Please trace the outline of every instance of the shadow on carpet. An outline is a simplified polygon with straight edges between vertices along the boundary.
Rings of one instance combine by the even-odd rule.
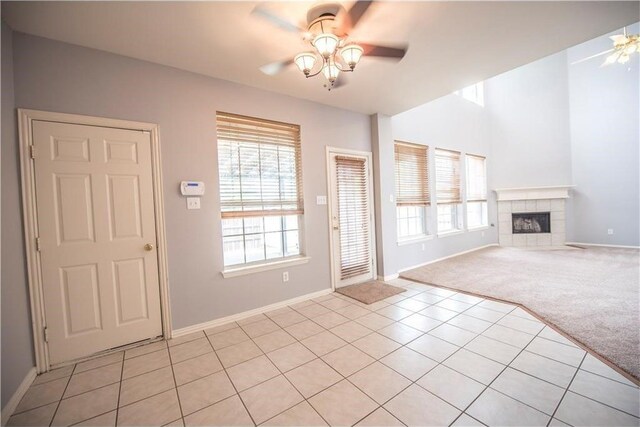
[[[595,247],[579,250],[574,248],[565,250],[535,250],[499,247],[492,247],[438,262],[402,273],[401,277],[408,279],[516,303],[524,306],[634,377],[640,380],[640,250],[632,249]]]

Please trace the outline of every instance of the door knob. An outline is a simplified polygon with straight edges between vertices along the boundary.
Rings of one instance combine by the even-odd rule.
[[[152,251],[154,249],[154,245],[153,245],[149,243],[145,244],[144,247],[145,251]]]

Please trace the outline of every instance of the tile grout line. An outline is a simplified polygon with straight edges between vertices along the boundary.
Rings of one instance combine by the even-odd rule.
[[[330,425],[327,421],[315,408],[301,392],[295,386],[286,375],[271,359],[255,342],[253,338],[249,336],[250,340],[258,347],[263,354],[270,362],[276,369],[280,374],[293,388],[303,399],[303,401],[307,403],[322,420],[328,425]],[[298,405],[303,402],[299,402],[288,408],[263,421],[261,424],[263,424],[275,418],[294,407]],[[320,358],[303,344],[294,337],[292,338],[296,339],[296,342],[300,344],[317,357],[316,358],[306,363],[309,363],[315,360]],[[272,379],[278,377],[276,376],[262,382],[260,384],[262,384]],[[259,385],[259,384],[257,384],[245,390],[243,390],[243,392]],[[252,418],[253,421],[253,417],[249,412],[245,404],[245,407]],[[291,369],[286,372],[289,372],[297,368],[297,367]],[[239,396],[242,401],[243,399],[239,392],[238,395]],[[324,329],[325,328],[321,325],[317,325],[323,328]],[[254,424],[257,425],[257,424],[254,419]],[[298,314],[300,314],[304,316],[304,314],[300,313]],[[287,347],[288,346],[284,346],[283,348]],[[275,351],[279,350],[280,349],[276,349]],[[299,365],[299,366],[303,366],[304,364],[303,365]],[[325,329],[325,331],[329,331],[327,330]],[[233,381],[229,380],[233,383]],[[289,344],[292,345],[294,344]],[[244,405],[244,400],[243,403]]]
[[[555,417],[556,414],[566,395],[569,391],[569,389],[575,378],[580,370],[580,367],[586,358],[588,352],[583,355],[583,356],[581,361],[578,367],[574,373],[570,381],[565,389],[563,394],[556,406],[547,425],[547,427],[549,426],[551,422]]]
[[[234,389],[236,394],[234,395],[239,397],[238,398],[242,404],[246,412],[249,416],[254,426],[258,426],[253,416],[249,411],[245,403],[232,380],[226,368],[220,359],[215,350],[209,338],[205,333],[206,338],[222,368],[222,370],[225,374],[227,379]],[[233,396],[228,397],[219,401],[193,412],[187,415],[191,415],[201,411]],[[183,424],[186,422],[183,416]]]
[[[382,362],[380,362],[381,359],[392,353],[396,351],[410,343],[426,334],[426,333],[423,332],[418,330],[417,331],[421,333],[421,335],[412,340],[404,344],[403,344],[381,334],[380,335],[395,342],[400,345],[400,347],[391,352],[386,354],[380,358],[376,359],[374,358],[373,357],[374,361],[359,369],[352,373],[347,377],[344,376],[338,372],[338,373],[343,379],[329,386],[309,397],[310,398],[311,398],[323,392],[336,384],[345,380],[348,382],[370,399],[377,405],[375,409],[364,417],[357,422],[359,422],[369,416],[374,412],[381,408],[385,410],[386,412],[386,409],[384,409],[383,405],[387,403],[405,390],[415,384],[419,387],[424,390],[419,384],[416,384],[418,380],[422,378],[422,376],[417,379],[414,381],[405,377],[401,374],[393,369],[394,368],[389,367]],[[380,363],[398,374],[404,378],[405,378],[410,381],[410,384],[391,397],[386,401],[382,404],[380,404],[369,396],[367,393],[362,390],[355,384],[351,381],[348,378],[363,370],[377,362]],[[387,327],[397,323],[401,323],[400,320],[390,319],[394,322],[380,329],[383,329]],[[353,343],[351,342],[347,342],[347,344],[331,351],[329,353],[333,352],[345,347],[347,345],[353,345]],[[320,359],[322,362],[326,364],[326,363],[322,357],[323,356],[317,356],[318,355],[314,353],[316,356],[316,359]],[[434,395],[437,399],[441,400],[446,403],[450,405],[450,403],[445,401],[446,400],[442,399],[438,396]],[[370,335],[374,333],[378,333],[379,334],[378,330],[372,330],[372,332],[371,333],[366,335],[366,336]],[[370,310],[371,313],[376,313],[378,315],[377,310],[373,311]],[[429,372],[434,369],[440,364],[438,362],[438,365],[434,366]],[[411,328],[410,326],[403,324],[403,325],[408,327],[412,329],[416,329],[415,328]],[[329,365],[326,366],[328,366],[335,371],[335,369]],[[426,390],[425,391],[433,395],[430,391]],[[366,356],[372,357],[368,353],[364,353],[368,355]],[[330,330],[325,328],[326,331],[330,332]],[[299,341],[298,342],[304,346],[304,344]],[[391,414],[391,415],[396,419],[398,418]],[[413,295],[419,295],[421,292],[418,293]],[[418,352],[418,354],[420,354],[425,357],[427,356],[425,356]],[[286,376],[283,372],[282,375],[286,377]],[[441,324],[447,323],[445,322],[441,322]],[[404,424],[402,421],[398,420],[399,421],[403,424]],[[356,321],[353,319],[351,319],[351,321]],[[361,352],[363,350],[357,349]],[[293,387],[297,389],[292,383]],[[308,403],[313,407],[313,405],[311,405],[309,401]],[[409,348],[409,350],[416,351],[414,350],[413,350]],[[367,315],[364,315],[360,317],[363,317]],[[324,328],[324,326],[320,325],[320,326]],[[319,414],[323,419],[325,418],[323,417]],[[291,370],[296,369],[295,367]],[[308,401],[307,397],[305,400]],[[312,361],[308,362],[306,363],[312,363],[310,362]],[[299,365],[301,366],[305,365],[304,363],[303,365]],[[275,417],[279,415],[279,414],[275,416],[273,417]],[[455,406],[451,405],[452,406],[455,408]],[[392,305],[394,304],[390,304],[388,305]],[[385,317],[387,316],[381,315]],[[424,374],[426,375],[428,372]],[[429,359],[431,358],[426,357]],[[289,407],[287,410],[290,409]],[[282,412],[286,412],[286,409],[285,411]],[[476,303],[477,304],[481,302]],[[407,297],[410,298],[412,297]],[[414,314],[416,313],[415,311]],[[343,322],[346,323],[348,322]],[[363,338],[365,337],[360,337]],[[358,340],[353,340],[356,341]]]
[[[173,360],[171,354],[171,350],[168,345],[168,340],[167,343],[167,350],[171,369],[174,386],[173,390],[175,391],[175,395],[178,402],[178,406],[180,413],[180,421],[181,419],[184,426],[184,414],[178,390],[178,387],[175,375]],[[189,341],[181,344],[186,344],[193,341]],[[203,330],[201,334],[206,335]],[[177,345],[173,347],[180,347]],[[198,355],[194,357],[199,357]],[[167,392],[164,391],[160,393]],[[196,338],[199,339],[201,338]]]
[[[525,345],[511,361],[509,364],[505,365],[503,369],[495,376],[493,380],[491,380],[479,394],[466,406],[458,416],[452,423],[453,424],[463,413],[475,419],[472,415],[466,412],[478,399],[481,396],[488,390],[495,381],[498,378],[507,370],[512,362],[523,352],[526,347]],[[544,414],[543,412],[536,409],[510,396],[506,396],[515,400]],[[444,362],[458,352],[457,351],[442,361]],[[529,343],[533,341],[537,335],[541,332],[539,331],[529,342]],[[452,368],[448,368],[453,370],[465,376],[466,375]],[[443,365],[447,368],[449,366]],[[468,348],[467,351],[471,351]],[[495,363],[503,364],[499,362]],[[466,376],[469,378],[473,379],[473,378]],[[478,355],[484,357],[486,356]],[[488,358],[486,359],[493,360]]]
[[[413,381],[405,377],[401,374],[398,372],[398,374],[404,378],[405,378],[411,382],[406,386],[406,387],[399,391],[388,399],[382,404],[380,404],[350,380],[348,379],[354,375],[370,366],[371,366],[377,362],[396,372],[393,368],[389,367],[382,362],[380,362],[381,359],[385,357],[389,354],[394,352],[401,348],[406,346],[406,344],[407,344],[413,341],[413,340],[410,341],[405,344],[400,343],[394,340],[389,337],[385,337],[388,339],[395,342],[400,345],[400,347],[389,353],[388,353],[381,357],[377,359],[372,357],[373,361],[373,362],[369,363],[366,365],[357,370],[352,373],[347,377],[346,377],[339,372],[336,371],[342,378],[343,379],[319,391],[313,395],[309,397],[309,399],[325,391],[336,384],[345,380],[357,389],[377,405],[375,409],[366,415],[361,419],[357,421],[359,422],[371,415],[374,412],[381,408],[385,410],[386,412],[386,409],[384,409],[383,405],[387,403],[405,390],[415,384],[419,387],[421,387],[416,383],[421,377],[422,379],[422,376],[415,381]],[[331,351],[327,354],[331,353],[340,349],[346,347],[346,345],[352,345],[353,347],[353,342],[370,335],[374,333],[378,333],[379,332],[375,330],[371,330],[371,333],[370,333],[351,342],[344,340],[348,343],[347,344]],[[317,358],[304,364],[299,366],[304,366],[305,364],[310,363],[315,360],[320,359],[323,363],[327,364],[326,363],[322,357],[323,356],[318,356],[314,352],[314,356],[315,354]],[[383,329],[388,326],[390,326],[396,323],[400,323],[399,321],[392,319],[390,319],[394,322],[380,329]],[[425,333],[421,331],[417,331],[422,333],[421,334],[420,336],[415,338],[414,340],[417,339],[426,334],[427,333]],[[435,395],[433,395],[437,398],[444,401],[445,403],[450,404],[439,397]],[[310,402],[307,401],[309,400],[303,396],[303,398],[313,407]],[[281,374],[288,380],[288,378],[284,373]],[[296,385],[291,384],[295,389],[299,391],[295,386]],[[326,366],[328,366],[335,371],[335,368],[334,368],[329,365]],[[371,357],[371,355],[363,352],[365,354],[369,357]],[[290,370],[286,372],[289,372],[293,370],[298,368],[297,367]],[[354,346],[358,351],[363,351],[361,350]],[[331,332],[330,330],[325,328],[326,331]],[[304,344],[299,341],[298,342],[304,346]],[[431,394],[434,394],[426,390],[424,390]],[[391,414],[391,415],[396,419],[398,418]],[[370,312],[374,313],[377,311],[371,311]],[[351,321],[355,321],[354,319],[350,319]],[[432,368],[433,369],[438,366],[437,365]],[[399,421],[403,424],[404,424],[402,421],[398,420]],[[385,335],[379,334],[383,337]],[[279,415],[279,414],[275,416],[271,418],[273,418]],[[320,413],[319,415],[324,419]],[[419,295],[420,293],[416,294],[414,295]],[[364,315],[360,317],[363,317],[367,315]],[[340,326],[339,324],[335,327]],[[320,326],[324,328],[321,324]],[[416,329],[411,327],[410,327],[412,329]],[[287,410],[290,409],[289,407]],[[286,412],[286,409],[285,411],[282,412]],[[407,297],[410,298],[412,297]],[[346,323],[348,322],[343,322]]]
[[[312,353],[316,357],[312,360],[291,369],[283,373],[274,363],[274,365],[281,373],[296,391],[302,396],[304,400],[323,420],[327,425],[331,425],[317,410],[311,403],[309,400],[330,388],[339,383],[343,381],[346,381],[353,385],[366,396],[377,404],[371,397],[358,388],[356,385],[351,383],[342,373],[338,372],[335,368],[330,365],[320,356],[319,356],[305,346],[299,340],[298,342],[304,347]],[[308,364],[317,360],[319,360],[339,375],[341,379],[317,392],[308,397],[305,396],[291,381],[287,376],[286,373],[292,372],[292,371]],[[278,416],[292,408],[288,408],[266,421],[266,422]],[[341,349],[352,343],[347,342],[346,346],[342,346],[331,351],[327,354]],[[360,370],[364,369],[377,361],[375,358],[373,363],[371,363],[360,369]],[[373,412],[379,408],[379,404]],[[297,406],[299,403],[293,406],[293,407]]]
[[[285,372],[282,371],[271,359],[255,342],[253,338],[249,336],[249,339],[261,350],[263,354],[275,367],[285,379],[296,391],[303,399],[304,403],[305,401],[323,421],[329,425],[330,425],[327,421],[316,409],[309,401],[309,399],[317,395],[336,384],[342,381],[347,380],[341,373],[336,371],[334,368],[327,364],[330,369],[334,370],[342,379],[318,392],[308,398],[303,395],[300,391],[290,380],[285,374],[314,361],[318,359],[326,364],[326,363],[322,358],[322,356],[319,356],[306,346],[299,340],[295,337],[292,337],[297,341],[295,342],[299,344],[312,353],[315,357],[314,359],[293,368]],[[324,332],[328,332],[337,337],[342,339],[323,326],[315,322],[311,318],[306,318],[319,326],[324,329],[323,331],[313,335],[303,338],[305,339],[318,335]],[[292,406],[287,408],[286,409],[264,421],[263,424],[274,418],[280,415],[294,407],[298,405],[303,402],[299,402]],[[345,340],[346,344],[330,351],[329,353],[333,352],[345,347],[350,344],[350,343]],[[266,380],[247,389],[248,390],[266,382],[277,377],[273,377]],[[335,312],[335,310],[325,307],[331,312]],[[354,320],[350,319],[342,323],[347,323]],[[307,316],[302,313],[298,313],[305,317]],[[317,316],[319,316],[329,313],[324,313]],[[242,401],[242,399],[239,393],[238,394]],[[280,348],[284,348],[288,346],[284,346]],[[372,334],[375,331],[371,331]],[[259,355],[255,358],[260,357]],[[341,326],[339,325],[333,327]],[[292,343],[288,345],[293,345]],[[317,303],[315,304],[322,305]],[[256,359],[254,358],[249,360]],[[242,330],[246,333],[246,331]],[[275,351],[280,349],[276,349]],[[368,395],[364,394],[368,397]],[[242,325],[239,326],[242,327]]]
[[[405,424],[394,415],[385,409],[384,405],[388,403],[411,386],[415,385],[421,389],[432,395],[436,398],[442,401],[451,406],[457,410],[460,410],[456,406],[436,395],[430,391],[424,388],[417,383],[422,378],[442,364],[442,362],[435,361],[437,364],[424,374],[419,377],[415,380],[412,380],[406,377],[391,367],[388,366],[382,362],[380,360],[390,354],[404,347],[412,351],[415,351],[409,347],[407,345],[419,339],[425,335],[428,335],[428,332],[446,323],[450,320],[456,317],[463,312],[458,312],[456,315],[444,322],[438,319],[434,319],[442,322],[438,325],[426,332],[418,330],[421,334],[421,335],[405,343],[404,344],[394,340],[388,336],[387,338],[401,345],[399,348],[385,355],[378,359],[374,359],[374,362],[365,366],[360,369],[349,375],[349,377],[345,377],[345,379],[360,391],[376,403],[378,407],[357,422],[360,422],[366,418],[374,412],[381,408],[390,413],[392,416],[403,424]],[[372,365],[377,362],[380,363],[384,366],[388,368],[410,381],[408,385],[402,389],[385,401],[384,403],[380,404],[372,398],[349,379],[351,377],[361,371]],[[404,318],[397,320],[391,319],[395,322],[387,326],[390,326],[396,323],[400,323],[413,329],[412,327],[401,322]],[[433,360],[427,356],[423,355],[421,352],[415,352],[419,354],[428,359]],[[482,302],[482,300],[472,305],[468,309]],[[452,355],[464,347],[457,346],[459,347]],[[418,314],[418,312],[413,312],[413,314]],[[451,297],[447,297],[442,300],[450,298]],[[430,304],[429,306],[436,305],[434,304]],[[463,413],[462,411],[461,413],[456,419]],[[456,346],[457,344],[450,343]],[[413,295],[419,295],[420,293]],[[448,343],[448,341],[442,340]],[[408,311],[413,311],[412,309]],[[401,308],[405,309],[402,306]],[[408,317],[412,315],[406,316]],[[413,298],[409,297],[407,298]],[[378,331],[373,331],[376,332]],[[478,335],[480,334],[475,334]],[[434,337],[437,338],[439,337]],[[455,418],[454,421],[455,423]]]
[[[59,400],[57,405],[50,422],[49,425],[50,426],[52,425],[54,420],[56,416],[67,389],[71,381],[71,379],[76,368],[77,364],[72,368],[72,373],[67,382]]]
[[[120,406],[120,399],[122,390],[123,376],[125,361],[125,353],[123,350],[123,356],[121,369],[119,386],[118,391],[118,396],[116,404],[116,413],[115,424],[117,427],[118,423],[118,419]]]

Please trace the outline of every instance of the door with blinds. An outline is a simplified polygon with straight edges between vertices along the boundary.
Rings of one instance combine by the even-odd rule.
[[[356,154],[337,151],[329,151],[329,183],[331,202],[331,223],[333,262],[333,275],[335,288],[363,282],[375,278],[375,260],[373,206],[371,163],[368,153]]]

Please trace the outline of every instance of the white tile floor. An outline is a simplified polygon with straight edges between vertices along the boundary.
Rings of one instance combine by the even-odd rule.
[[[639,425],[639,387],[521,309],[513,306],[399,279],[391,282],[408,290],[369,307],[336,293],[213,329],[132,349],[56,370],[39,376],[21,401],[8,425],[111,425],[381,425]]]

